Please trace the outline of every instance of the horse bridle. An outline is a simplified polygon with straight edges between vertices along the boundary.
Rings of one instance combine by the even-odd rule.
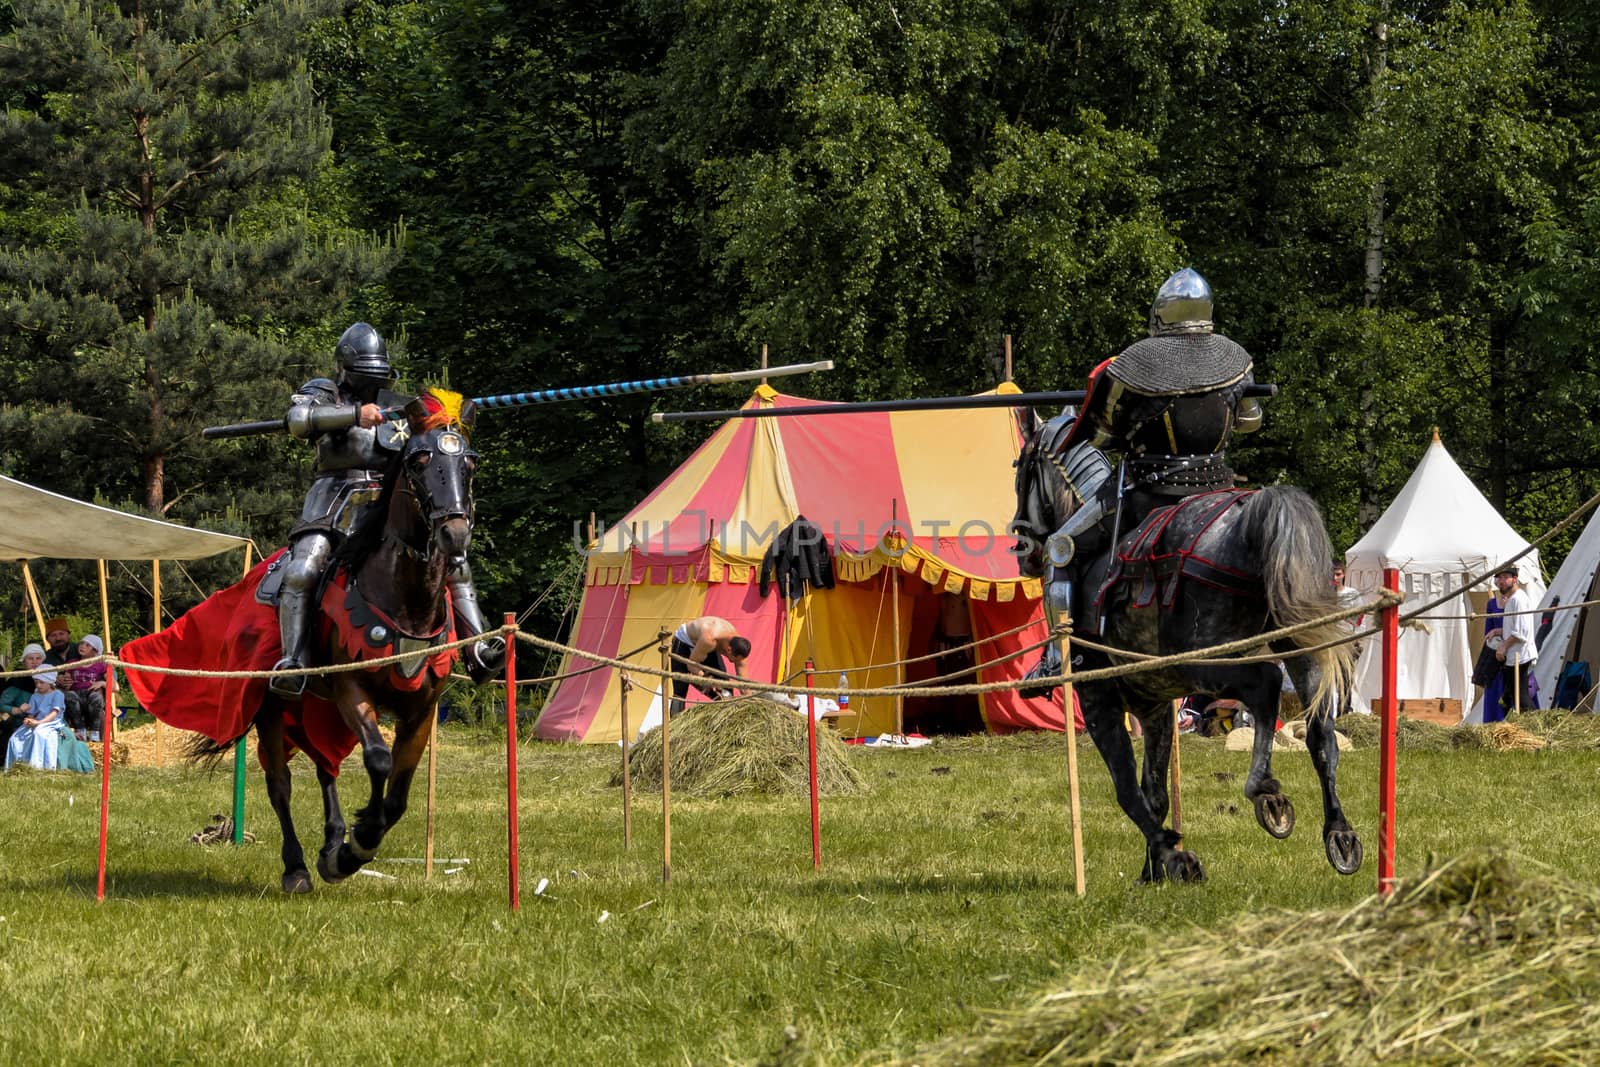
[[[409,496],[414,513],[425,518],[429,530],[428,545],[423,550],[398,537],[389,538],[407,555],[424,564],[431,560],[435,547],[432,534],[442,523],[456,517],[465,518],[470,531],[474,521],[474,504],[471,491],[471,483],[477,457],[463,433],[448,426],[408,437],[400,457],[405,477],[396,490]],[[461,477],[452,477],[450,468],[455,463],[462,467]],[[436,455],[451,458],[449,464],[434,461]]]

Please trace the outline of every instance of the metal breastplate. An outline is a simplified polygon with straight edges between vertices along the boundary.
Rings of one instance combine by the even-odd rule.
[[[355,427],[323,435],[315,442],[317,474],[308,492],[295,533],[311,529],[322,529],[348,534],[359,520],[364,509],[376,503],[381,493],[383,475],[401,442],[397,424],[385,423],[375,428]]]

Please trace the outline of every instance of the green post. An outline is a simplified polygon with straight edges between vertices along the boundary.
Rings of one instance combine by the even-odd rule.
[[[242,736],[235,744],[234,777],[233,825],[232,841],[236,846],[243,843],[244,827],[245,781],[246,747]]]

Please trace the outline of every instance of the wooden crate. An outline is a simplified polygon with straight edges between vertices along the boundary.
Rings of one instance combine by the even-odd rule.
[[[1428,722],[1447,727],[1454,727],[1461,723],[1463,714],[1462,701],[1448,698],[1427,698],[1425,699],[1400,699],[1399,704],[1400,716]],[[1375,715],[1381,713],[1382,699],[1371,701],[1372,710]]]

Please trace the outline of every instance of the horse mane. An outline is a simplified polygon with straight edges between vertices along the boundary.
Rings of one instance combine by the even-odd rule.
[[[367,510],[356,526],[334,551],[331,562],[332,567],[344,566],[351,572],[378,549],[386,534],[389,508],[398,482],[403,453],[397,452],[385,472],[379,497],[375,504]]]

